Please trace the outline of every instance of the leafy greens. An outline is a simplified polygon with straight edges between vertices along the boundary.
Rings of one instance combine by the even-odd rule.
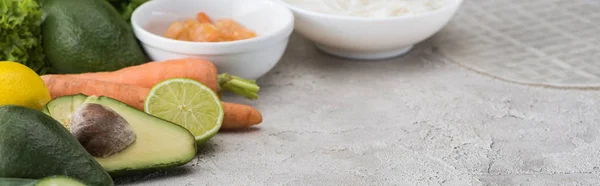
[[[43,21],[43,13],[40,6],[36,0],[0,0],[0,61],[10,61],[22,63],[40,74],[45,74],[49,66],[44,60],[45,57],[43,52],[42,45],[41,25]]]

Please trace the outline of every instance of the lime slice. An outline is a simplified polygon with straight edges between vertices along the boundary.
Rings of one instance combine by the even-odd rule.
[[[219,130],[223,121],[224,113],[220,100],[214,91],[203,84],[192,79],[178,78],[174,78],[163,81],[154,86],[151,90],[145,101],[145,112],[155,116],[182,126],[190,131],[195,137],[198,144],[203,143],[213,137]]]

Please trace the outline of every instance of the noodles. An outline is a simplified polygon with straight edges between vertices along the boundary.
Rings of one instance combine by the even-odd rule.
[[[314,11],[322,13],[346,16],[371,17],[387,17],[419,14],[441,8],[443,5],[443,0],[283,0],[286,2],[303,9]]]

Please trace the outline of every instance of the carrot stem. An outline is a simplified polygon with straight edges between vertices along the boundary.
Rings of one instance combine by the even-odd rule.
[[[218,74],[218,92],[225,90],[232,92],[240,96],[242,96],[248,99],[254,100],[259,98],[258,93],[260,88],[254,80],[250,80],[244,79],[240,77],[227,74],[228,73]]]

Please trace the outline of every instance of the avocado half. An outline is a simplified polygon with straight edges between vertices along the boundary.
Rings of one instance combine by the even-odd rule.
[[[195,138],[188,130],[178,125],[162,119],[153,116],[129,106],[126,104],[111,98],[102,96],[92,99],[88,99],[88,96],[81,94],[76,95],[59,97],[49,102],[42,111],[61,123],[68,129],[70,123],[69,118],[70,114],[74,112],[76,108],[84,103],[96,103],[111,108],[123,117],[131,126],[137,137],[133,143],[120,152],[107,157],[94,157],[107,172],[112,175],[128,174],[129,173],[179,166],[187,163],[192,160],[195,156],[197,149]]]

